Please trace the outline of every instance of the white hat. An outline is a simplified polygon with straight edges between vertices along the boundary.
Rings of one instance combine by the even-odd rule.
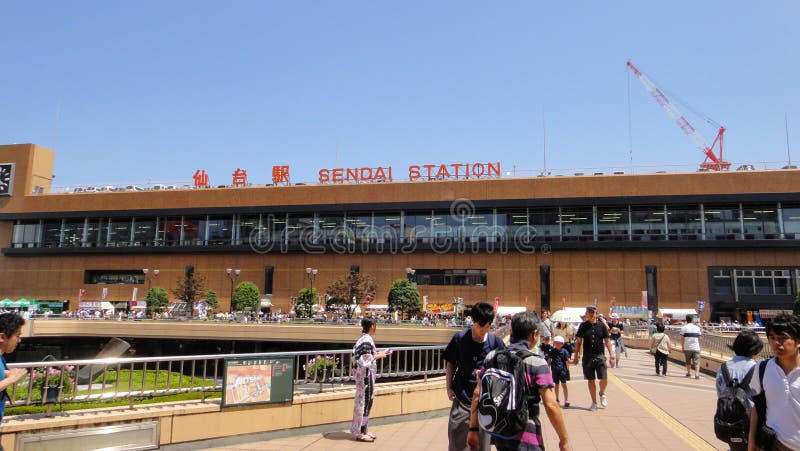
[[[613,319],[613,318],[617,318],[617,319],[619,318],[619,314],[617,313],[611,313],[610,317]]]
[[[565,343],[565,341],[564,337],[559,335],[560,336],[557,336],[552,340],[556,343]]]

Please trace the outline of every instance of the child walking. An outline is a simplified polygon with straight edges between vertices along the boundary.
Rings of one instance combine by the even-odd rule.
[[[559,393],[559,387],[562,387],[564,399],[564,407],[567,408],[571,405],[568,400],[568,390],[567,383],[570,379],[570,376],[568,363],[570,359],[570,352],[564,348],[565,340],[563,336],[556,336],[553,340],[553,347],[547,356],[547,359],[551,366],[551,371],[555,387],[556,402],[560,404]]]

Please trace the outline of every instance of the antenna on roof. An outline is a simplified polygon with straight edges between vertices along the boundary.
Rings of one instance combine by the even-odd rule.
[[[791,159],[790,148],[790,144],[788,126],[788,115],[789,114],[785,113],[785,128],[786,138],[787,150],[788,166],[792,165]]]
[[[543,168],[542,175],[547,175],[547,171],[546,148],[546,123],[544,109],[542,112],[542,117],[543,139]]]
[[[59,120],[60,108],[61,98],[59,94],[56,105],[54,121],[53,136],[52,150],[54,151],[56,150],[57,142],[58,124]]]

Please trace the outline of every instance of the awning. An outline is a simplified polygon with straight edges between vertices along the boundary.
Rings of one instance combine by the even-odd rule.
[[[388,305],[384,304],[371,304],[365,309],[368,310],[376,310],[374,311],[388,310]]]
[[[660,309],[657,316],[660,317],[668,317],[674,319],[681,320],[685,320],[687,315],[692,315],[697,316],[697,313],[695,309]]]
[[[649,318],[649,310],[645,307],[636,307],[620,306],[616,306],[611,308],[611,313],[616,313],[622,318],[632,318],[645,319],[645,320]]]
[[[496,314],[501,316],[512,315],[517,313],[526,311],[526,307],[522,306],[499,306],[497,310]]]

